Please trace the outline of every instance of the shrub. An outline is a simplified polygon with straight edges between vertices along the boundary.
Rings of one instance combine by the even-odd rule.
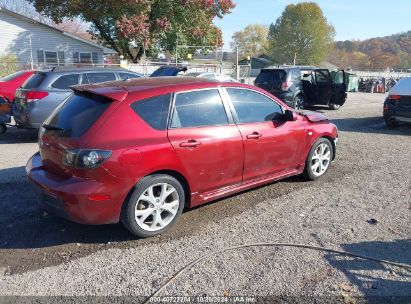
[[[21,67],[17,60],[16,56],[9,54],[7,55],[0,55],[0,77],[3,77],[13,73],[17,71],[21,70]]]

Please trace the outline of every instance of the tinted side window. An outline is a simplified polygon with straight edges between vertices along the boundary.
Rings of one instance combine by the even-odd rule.
[[[79,82],[79,74],[73,74],[69,75],[64,75],[58,78],[51,86],[52,88],[63,89],[69,89],[69,87],[73,85],[77,85]]]
[[[107,81],[111,81],[116,80],[115,74],[113,73],[86,73],[89,83],[98,83]]]
[[[262,70],[260,74],[258,76],[256,81],[259,82],[282,81],[283,81],[286,79],[287,73],[283,70]]]
[[[180,128],[205,126],[226,125],[228,124],[228,118],[218,90],[214,89],[210,90],[195,91],[184,93],[180,93],[176,95],[175,106],[171,126],[173,128]]]
[[[131,79],[138,78],[142,78],[139,75],[130,73],[119,73],[120,79],[122,80]]]
[[[134,111],[147,123],[153,128],[159,130],[163,130],[167,129],[167,120],[170,102],[171,98],[171,94],[162,95],[134,102],[131,106]]]
[[[295,81],[296,80],[300,80],[301,76],[301,72],[298,70],[292,70],[291,75],[291,80]]]
[[[317,70],[315,72],[316,82],[319,83],[330,83],[331,81],[330,75],[323,71]]]
[[[240,123],[247,123],[262,122],[266,121],[275,120],[278,116],[282,114],[282,109],[280,105],[279,105],[271,99],[257,92],[245,89],[239,89],[227,88],[227,91],[233,104],[238,117]]]

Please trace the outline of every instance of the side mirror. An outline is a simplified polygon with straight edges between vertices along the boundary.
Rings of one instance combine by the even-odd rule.
[[[293,121],[295,120],[294,113],[293,111],[286,109],[283,115],[283,120],[286,121]]]

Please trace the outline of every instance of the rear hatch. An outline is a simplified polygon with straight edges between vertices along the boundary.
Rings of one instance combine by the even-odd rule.
[[[411,77],[404,77],[390,90],[388,98],[389,98],[394,106],[395,115],[401,116],[402,117],[411,118]]]
[[[276,93],[281,93],[282,91],[282,85],[285,80],[286,82],[287,74],[285,70],[277,69],[270,70],[270,69],[265,70],[263,69],[258,76],[255,81],[255,85],[267,91],[275,94]]]
[[[63,160],[66,150],[79,148],[80,142],[82,138],[86,133],[105,113],[112,103],[112,100],[106,97],[93,94],[86,92],[77,92],[64,103],[58,107],[44,123],[40,131],[40,153],[43,163],[44,169],[49,172],[62,177],[70,177],[73,173],[73,168],[68,167],[63,164]]]
[[[47,96],[49,94],[46,92],[41,92],[39,89],[45,79],[46,79],[47,75],[46,73],[39,72],[35,73],[25,81],[21,87],[16,91],[15,102],[14,102],[17,112],[23,112],[27,108],[29,103],[38,100]]]
[[[397,100],[394,100],[394,104],[396,105],[395,114],[402,117],[411,118],[411,96],[399,96]]]

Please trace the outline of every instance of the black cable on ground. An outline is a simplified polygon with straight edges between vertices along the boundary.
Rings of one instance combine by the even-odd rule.
[[[212,256],[222,252],[236,249],[252,247],[266,247],[270,246],[279,247],[289,247],[309,249],[314,250],[321,251],[338,254],[346,256],[368,260],[385,264],[407,269],[411,271],[411,265],[398,263],[380,259],[370,257],[362,255],[354,254],[349,252],[316,246],[298,244],[288,243],[254,243],[250,244],[247,244],[230,247],[215,251],[205,255],[191,262],[178,271],[150,296],[143,304],[149,303],[151,299],[158,296],[161,292],[184,272],[188,269],[202,261],[207,259]]]

